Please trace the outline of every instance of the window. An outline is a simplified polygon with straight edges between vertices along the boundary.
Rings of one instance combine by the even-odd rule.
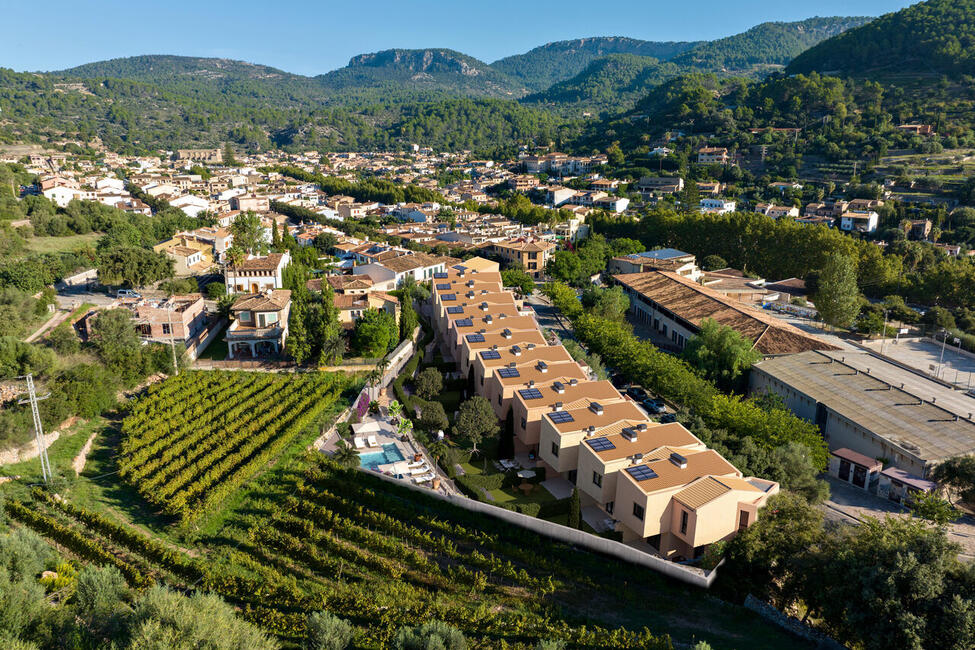
[[[530,262],[528,266],[528,268],[533,270],[537,270],[537,263],[535,262]]]
[[[171,326],[167,323],[163,323],[162,326],[162,330],[163,334],[168,335],[172,333]]]
[[[522,429],[526,429],[527,427],[527,422],[525,418],[521,418],[520,424]]]
[[[607,513],[609,514],[613,514],[614,507],[614,503],[615,502],[611,501],[606,503],[604,507]]]
[[[497,400],[497,402],[500,406],[502,403],[502,394],[499,393]]]
[[[634,502],[633,507],[633,516],[642,521],[644,520],[645,511],[644,507]]]
[[[529,259],[533,260],[537,259],[537,252],[530,252],[528,255]]]
[[[594,485],[601,487],[602,485],[602,475],[594,471],[593,473],[592,480]]]
[[[746,529],[748,526],[748,522],[749,516],[747,511],[740,511],[739,524],[739,531]]]
[[[681,512],[680,532],[682,535],[687,533],[688,521],[688,512],[683,510]]]
[[[241,311],[239,316],[242,323],[243,322],[251,322],[251,312],[249,311]]]
[[[553,441],[551,447],[552,455],[556,457],[560,456],[559,455],[559,448],[558,443]]]

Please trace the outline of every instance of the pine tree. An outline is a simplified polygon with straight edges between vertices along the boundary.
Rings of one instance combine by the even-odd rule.
[[[571,528],[581,529],[581,503],[578,488],[574,488],[570,499],[567,526]]]

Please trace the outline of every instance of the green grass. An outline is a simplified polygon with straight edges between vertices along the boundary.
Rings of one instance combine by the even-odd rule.
[[[198,359],[221,361],[226,359],[229,352],[227,343],[221,336],[209,344],[205,350],[199,355]]]
[[[27,243],[30,251],[38,253],[51,253],[68,252],[90,246],[94,246],[101,233],[89,233],[81,235],[73,235],[61,237],[51,237],[47,236],[30,238]]]
[[[98,417],[91,420],[82,422],[74,427],[49,446],[47,452],[52,471],[56,475],[63,475],[70,481],[75,475],[70,465],[93,432],[103,432],[109,424],[105,418]],[[25,485],[42,481],[42,475],[39,458],[34,458],[18,463],[0,466],[0,475],[9,476],[20,476],[20,484]]]

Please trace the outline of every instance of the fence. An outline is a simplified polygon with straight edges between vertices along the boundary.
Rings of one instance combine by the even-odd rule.
[[[565,543],[651,569],[667,576],[694,586],[706,589],[710,587],[718,575],[716,570],[707,571],[674,563],[639,550],[622,543],[561,525],[460,496],[446,495],[388,476],[360,468],[365,473],[455,505],[469,511],[483,514],[532,531],[539,534]]]

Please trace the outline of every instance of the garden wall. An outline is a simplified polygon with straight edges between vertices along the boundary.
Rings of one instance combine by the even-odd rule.
[[[717,570],[706,572],[699,569],[683,566],[646,553],[621,543],[558,524],[519,513],[461,496],[447,495],[397,479],[366,470],[361,470],[386,481],[395,483],[473,512],[484,514],[562,542],[648,568],[680,581],[705,589],[709,588],[717,577]]]

